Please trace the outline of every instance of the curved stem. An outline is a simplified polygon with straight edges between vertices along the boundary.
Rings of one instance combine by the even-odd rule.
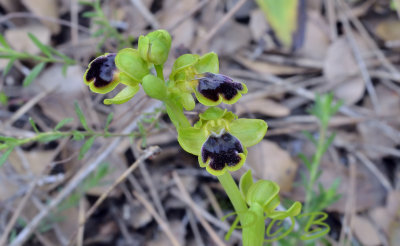
[[[241,223],[243,224],[244,222],[244,214],[248,209],[247,205],[241,194],[239,189],[237,185],[228,170],[225,174],[218,176],[217,177],[223,187],[229,198],[235,210],[239,217]]]

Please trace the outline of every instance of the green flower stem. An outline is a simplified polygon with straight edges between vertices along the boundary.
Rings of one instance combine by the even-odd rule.
[[[177,104],[178,103],[170,99],[166,99],[164,102],[166,107],[167,113],[172,122],[178,131],[181,127],[187,128],[185,127],[191,127],[191,125],[190,123],[184,114],[183,109],[183,107]]]
[[[313,188],[316,180],[321,159],[324,153],[324,147],[326,139],[326,137],[327,125],[323,124],[322,124],[319,131],[319,137],[317,145],[317,149],[315,154],[313,157],[311,165],[310,175],[306,189],[306,196],[304,210],[305,213],[310,212],[309,210],[313,195]]]
[[[262,207],[256,204],[248,209],[247,205],[237,185],[229,172],[226,172],[224,175],[217,176],[220,182],[228,196],[238,216],[241,223],[243,232],[242,233],[243,237],[242,241],[244,246],[262,246],[264,240],[265,230],[264,213]]]
[[[163,65],[154,65],[157,75],[157,77],[163,80],[164,81],[163,69]]]
[[[265,228],[264,213],[263,208],[259,204],[255,203],[249,209],[246,215],[242,224],[242,234],[243,238],[242,240],[244,246],[262,246],[263,244],[265,232]]]

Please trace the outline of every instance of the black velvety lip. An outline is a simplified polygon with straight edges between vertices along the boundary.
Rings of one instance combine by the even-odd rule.
[[[205,163],[210,157],[209,167],[215,170],[222,170],[226,165],[231,166],[235,166],[240,163],[242,158],[237,154],[243,153],[243,148],[239,140],[235,137],[228,133],[223,133],[222,135],[218,136],[211,135],[203,145],[201,152],[202,161]]]
[[[198,92],[208,99],[217,102],[219,99],[219,95],[220,95],[227,100],[231,100],[233,98],[240,92],[237,91],[243,90],[243,86],[241,83],[233,81],[230,77],[223,75],[219,74],[207,73],[209,72],[203,74],[203,77],[200,78],[197,88]]]
[[[101,56],[95,59],[90,63],[88,71],[86,75],[86,81],[90,82],[94,81],[94,86],[100,88],[100,87],[104,87],[110,84],[114,79],[114,75],[117,70],[115,63],[115,59],[116,55],[115,53],[111,53],[104,56]]]

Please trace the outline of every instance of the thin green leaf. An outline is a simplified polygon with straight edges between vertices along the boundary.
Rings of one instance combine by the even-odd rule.
[[[0,103],[3,105],[7,105],[8,103],[8,97],[2,90],[0,93]]]
[[[71,118],[66,118],[62,120],[55,126],[54,130],[56,131],[63,127],[64,125],[69,123],[73,121],[75,119]]]
[[[73,64],[75,64],[75,60],[72,59],[59,51],[54,48],[50,46],[46,47],[52,52],[58,56],[62,58],[63,58],[64,62],[66,62],[72,65]]]
[[[67,70],[69,65],[68,64],[64,64],[62,67],[62,74],[65,78],[67,75]]]
[[[78,160],[81,160],[91,147],[93,144],[96,136],[93,136],[89,138],[83,145],[80,151],[79,155]]]
[[[311,164],[307,157],[302,153],[301,153],[298,155],[299,157],[303,162],[308,170],[309,172],[311,169]]]
[[[65,136],[61,133],[50,133],[52,134],[48,134],[40,136],[37,140],[40,142],[45,143],[53,141],[63,137]]]
[[[73,136],[73,140],[78,141],[82,140],[84,139],[84,135],[79,131],[76,131],[76,130],[72,132]]]
[[[43,53],[44,54],[48,57],[51,58],[53,57],[51,53],[51,51],[48,47],[48,46],[45,45],[31,33],[28,33],[29,38],[32,40],[32,41]]]
[[[0,34],[0,44],[4,47],[8,49],[12,49],[11,48],[5,39],[3,35]]]
[[[105,33],[106,29],[102,28],[98,30],[91,35],[94,37],[99,37]]]
[[[12,151],[13,151],[13,147],[11,147],[7,149],[0,157],[0,168],[3,165],[8,158]]]
[[[17,58],[13,58],[11,59],[10,59],[3,71],[3,77],[4,77],[8,74],[12,67],[16,59]]]
[[[108,129],[111,122],[113,118],[113,114],[112,112],[107,116],[106,123],[104,128],[104,132],[107,133],[108,133],[108,130],[110,129]]]
[[[12,137],[0,136],[0,141],[2,141],[6,143],[16,143],[18,140],[17,139]]]
[[[89,11],[84,13],[83,12],[82,17],[86,18],[90,18],[98,16],[97,12],[95,12]]]
[[[36,133],[40,133],[40,132],[37,127],[35,123],[31,117],[29,117],[29,121],[32,127]]]
[[[23,82],[23,86],[25,87],[31,84],[32,82],[39,74],[43,69],[44,68],[46,63],[44,62],[40,62],[42,63],[37,64],[25,78]]]
[[[313,135],[311,133],[307,131],[302,131],[303,135],[316,146],[317,146],[317,142]]]
[[[326,141],[323,147],[323,152],[325,153],[329,147],[332,143],[336,135],[335,133],[332,133]]]
[[[76,113],[81,123],[85,130],[90,131],[92,131],[89,127],[86,120],[84,115],[77,101],[75,101],[74,104]]]
[[[93,6],[93,3],[88,1],[78,1],[79,4],[84,5]]]

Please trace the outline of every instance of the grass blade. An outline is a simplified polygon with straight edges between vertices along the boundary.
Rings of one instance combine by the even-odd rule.
[[[26,76],[23,82],[23,86],[25,87],[31,84],[32,82],[39,74],[43,69],[44,68],[46,63],[44,62],[42,62],[40,63],[34,67],[28,75],[29,76]]]

